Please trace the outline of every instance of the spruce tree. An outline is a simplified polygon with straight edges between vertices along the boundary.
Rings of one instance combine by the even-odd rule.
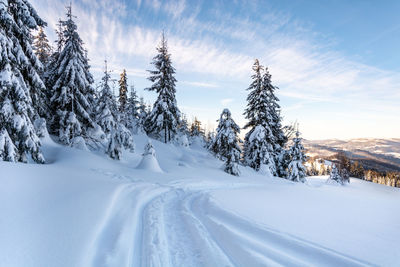
[[[189,135],[188,122],[185,114],[182,114],[180,120],[180,122],[178,126],[178,132],[175,138],[176,143],[184,147],[188,147],[190,142],[189,141]]]
[[[169,142],[177,130],[179,124],[180,112],[177,106],[175,95],[176,91],[175,85],[176,81],[175,76],[174,78],[175,71],[171,61],[171,55],[168,53],[167,42],[163,32],[160,45],[157,47],[158,55],[154,57],[152,63],[156,70],[149,71],[151,75],[148,79],[154,84],[149,88],[146,89],[150,91],[154,91],[159,94],[151,112],[146,120],[145,127],[147,133],[159,139],[163,139],[165,143]]]
[[[105,60],[105,65],[104,76],[102,77],[101,88],[97,101],[95,112],[95,119],[96,123],[100,126],[106,135],[109,136],[112,131],[117,127],[118,118],[119,114],[118,112],[116,103],[110,87],[109,82],[111,78],[110,73],[107,69],[107,63]]]
[[[188,136],[189,134],[189,130],[187,116],[184,114],[181,115],[180,123],[178,129],[179,127],[179,132],[184,135]]]
[[[106,135],[108,142],[106,153],[112,158],[118,160],[120,159],[122,152],[122,148],[131,149],[129,150],[133,152],[134,149],[133,138],[131,133],[125,126],[121,121],[120,117],[120,113],[118,110],[117,105],[108,82],[109,82],[110,78],[110,73],[107,69],[107,63],[105,60],[105,68],[104,75],[102,79],[101,90],[97,101],[96,110],[95,114],[96,122],[102,129]]]
[[[55,42],[56,44],[56,48],[53,52],[48,59],[48,61],[43,75],[43,79],[47,89],[48,87],[47,93],[47,97],[49,100],[49,102],[51,102],[50,100],[53,94],[53,93],[52,89],[55,84],[58,75],[58,64],[57,66],[58,59],[63,47],[65,42],[65,38],[63,34],[64,32],[64,28],[63,23],[61,19],[60,18],[57,24],[58,29],[56,29],[56,32],[57,38]],[[51,120],[53,116],[49,113],[48,119]],[[53,113],[54,111],[50,112]]]
[[[343,185],[343,180],[340,174],[338,169],[334,163],[331,168],[330,175],[328,179],[328,182],[333,181],[342,185]]]
[[[143,97],[140,97],[139,106],[139,127],[140,125],[141,129],[145,129],[145,125],[147,117],[149,116],[149,112],[145,103]]]
[[[268,88],[270,84],[266,83],[262,75],[263,71],[263,66],[260,65],[258,60],[256,58],[253,68],[254,73],[252,76],[253,81],[250,85],[248,89],[250,92],[247,98],[248,103],[244,115],[249,121],[244,127],[244,129],[251,128],[245,137],[244,148],[244,163],[258,171],[259,171],[262,165],[267,165],[272,175],[276,175],[275,149],[277,141],[273,133],[271,126],[273,119],[270,107],[270,98]]]
[[[51,106],[54,118],[51,122],[50,132],[59,136],[61,142],[67,145],[73,145],[75,137],[81,137],[88,138],[90,129],[96,127],[91,117],[94,101],[94,91],[92,87],[93,78],[89,71],[89,65],[85,50],[83,47],[83,43],[77,31],[77,27],[73,19],[70,5],[67,9],[67,20],[61,22],[64,28],[63,35],[65,40],[63,47],[58,56],[54,66],[52,91]]]
[[[34,47],[35,53],[37,57],[44,67],[47,65],[50,59],[51,53],[51,48],[48,41],[47,36],[44,31],[43,27],[39,27],[39,30],[37,34],[34,39]]]
[[[190,135],[193,137],[202,137],[203,139],[205,138],[205,134],[203,129],[201,127],[201,122],[195,116],[195,118],[192,124],[191,123],[190,131]]]
[[[241,149],[239,145],[240,140],[238,136],[240,132],[240,128],[234,121],[231,117],[231,113],[228,109],[224,109],[220,117],[216,136],[215,141],[211,148],[218,157],[225,160],[225,166],[224,170],[228,173],[237,176],[239,175],[238,164],[240,159]]]
[[[297,130],[296,135],[296,136],[293,140],[293,144],[290,149],[289,152],[290,158],[290,162],[288,166],[288,179],[297,182],[306,182],[306,169],[304,165],[305,160],[306,162],[306,157],[304,153],[304,148],[301,142],[301,139],[299,135],[299,132]]]
[[[125,68],[121,74],[120,73],[119,88],[119,99],[120,111],[123,115],[126,109],[127,99],[128,84],[127,86],[127,76]]]
[[[285,146],[288,140],[288,139],[284,133],[283,128],[281,122],[282,119],[280,115],[280,105],[278,104],[279,100],[275,94],[275,90],[278,89],[277,87],[272,85],[271,76],[266,67],[263,76],[263,87],[266,92],[268,103],[269,122],[268,123],[274,137],[275,142],[273,146],[274,149],[273,154],[276,166],[277,175],[281,177],[286,177],[287,161],[287,151],[285,151]]]
[[[214,131],[211,131],[207,133],[206,144],[206,148],[211,151],[212,151],[212,146],[213,146],[215,142],[216,134]]]
[[[130,93],[128,98],[127,101],[125,113],[126,121],[126,126],[132,131],[136,133],[143,130],[143,129],[139,123],[140,117],[140,111],[139,107],[140,103],[138,100],[138,98],[133,84],[130,87]]]
[[[112,130],[109,139],[109,141],[106,152],[111,158],[116,160],[120,160],[122,153],[122,148],[128,149],[131,151],[129,152],[134,152],[134,147],[133,138],[130,131],[121,123],[117,123],[116,127]]]
[[[0,160],[18,162],[27,162],[29,155],[35,162],[42,163],[45,161],[40,150],[40,141],[33,123],[41,115],[45,114],[45,106],[43,94],[45,87],[38,73],[41,69],[41,65],[32,49],[32,37],[30,33],[31,30],[36,30],[38,26],[46,26],[45,22],[39,17],[34,9],[28,1],[24,0],[17,1],[0,1],[0,8],[0,112]]]

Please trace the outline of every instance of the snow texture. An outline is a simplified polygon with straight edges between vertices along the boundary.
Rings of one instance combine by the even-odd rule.
[[[110,160],[106,155],[57,145],[48,138],[43,141],[43,152],[50,164],[42,165],[0,162],[0,209],[1,215],[0,262],[2,266],[56,266],[60,267],[85,266],[399,266],[400,237],[398,205],[400,198],[400,189],[353,179],[347,187],[325,184],[326,177],[309,177],[308,184],[291,182],[285,179],[265,176],[248,167],[239,166],[241,176],[237,178],[220,170],[220,162],[202,148],[186,148],[153,140],[152,144],[164,173],[135,168],[142,159],[141,153],[125,153],[121,161]],[[139,147],[144,147],[148,141],[147,136],[134,136]],[[189,154],[194,159],[184,167],[176,164]],[[144,155],[153,156],[153,150],[149,147]]]

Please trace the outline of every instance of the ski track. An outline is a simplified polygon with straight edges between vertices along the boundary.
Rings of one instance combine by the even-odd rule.
[[[103,221],[97,230],[94,240],[88,249],[87,261],[82,266],[317,266],[373,266],[370,264],[318,245],[246,220],[219,207],[210,200],[209,193],[215,190],[228,188],[226,184],[218,183],[208,185],[192,183],[193,185],[177,182],[167,185],[138,182],[119,185],[113,196]],[[232,184],[228,187],[247,187],[247,184]]]

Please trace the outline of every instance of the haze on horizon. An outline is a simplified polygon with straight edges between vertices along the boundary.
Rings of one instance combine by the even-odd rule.
[[[78,30],[88,50],[93,75],[99,80],[106,58],[116,79],[123,68],[127,70],[129,83],[134,85],[139,94],[152,103],[156,94],[142,90],[150,85],[147,72],[162,30],[166,31],[173,63],[177,73],[177,100],[180,108],[191,120],[195,115],[209,128],[214,128],[223,108],[229,108],[238,124],[244,126],[245,120],[242,114],[246,106],[247,88],[251,81],[251,67],[255,58],[269,68],[274,85],[279,87],[278,93],[285,123],[298,122],[305,139],[344,139],[368,137],[377,138],[400,138],[400,52],[400,18],[398,14],[400,1],[387,1],[383,4],[376,1],[337,1],[333,2],[289,1],[197,1],[181,0],[177,1],[139,0],[135,1],[79,0],[72,3],[74,13],[77,17]],[[51,41],[55,39],[54,29],[59,18],[64,18],[66,1],[54,0],[34,0],[32,3],[41,17],[49,23],[45,31]]]

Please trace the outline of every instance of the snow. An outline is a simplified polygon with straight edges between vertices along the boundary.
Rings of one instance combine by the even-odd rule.
[[[382,266],[394,266],[400,263],[398,256],[400,249],[398,242],[400,235],[399,227],[400,217],[397,211],[400,191],[396,188],[365,182],[358,179],[351,179],[351,183],[344,187],[325,184],[327,177],[307,177],[309,185],[290,185],[276,182],[255,188],[232,190],[221,190],[213,192],[210,206],[217,207],[232,212],[244,220],[248,226],[258,225],[259,229],[253,229],[266,234],[271,231],[278,235],[284,236],[290,240],[299,240],[309,245],[349,256],[367,264],[374,264]],[[314,264],[321,266],[321,262],[315,261]]]
[[[157,160],[164,173],[154,172],[152,168],[135,169],[144,158],[143,148],[148,141],[147,136],[137,135],[133,137],[137,148],[133,154],[125,150],[121,161],[112,160],[102,153],[61,146],[52,142],[48,136],[42,142],[47,165],[0,162],[0,266],[274,266],[278,265],[291,266],[357,266],[364,265],[399,266],[400,236],[398,204],[400,200],[400,189],[353,179],[347,186],[334,186],[325,183],[327,177],[308,178],[308,184],[296,183],[258,173],[252,169],[240,166],[241,177],[236,177],[221,171],[222,162],[217,160],[208,152],[198,146],[185,148],[152,140]]]
[[[137,169],[141,169],[149,171],[162,173],[163,172],[159,165],[158,161],[156,157],[156,153],[150,142],[150,140],[146,145],[142,160],[136,168]]]

